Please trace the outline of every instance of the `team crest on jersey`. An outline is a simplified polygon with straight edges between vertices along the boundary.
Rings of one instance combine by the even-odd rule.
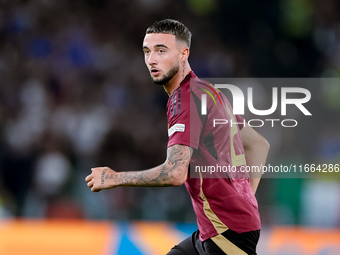
[[[185,130],[185,124],[176,124],[174,125],[170,128],[168,130],[168,135],[169,137],[176,132],[184,132]]]

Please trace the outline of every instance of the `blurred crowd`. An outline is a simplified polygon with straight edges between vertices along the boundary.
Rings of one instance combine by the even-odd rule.
[[[182,21],[193,33],[190,62],[192,69],[200,77],[340,77],[340,2],[336,0],[282,0],[257,2],[249,0],[230,1],[216,0],[161,0],[85,0],[67,1],[45,0],[3,0],[0,9],[0,217],[65,217],[107,219],[141,219],[191,221],[196,220],[185,187],[173,188],[120,188],[92,194],[83,180],[94,166],[108,166],[117,171],[125,171],[146,169],[164,162],[166,155],[167,132],[166,109],[167,95],[161,87],[152,83],[143,59],[142,43],[146,28],[156,20],[172,18]],[[340,162],[340,86],[335,83],[309,89],[315,98],[310,106],[314,116],[294,130],[279,128],[258,131],[266,137],[273,147],[268,162]],[[290,179],[263,179],[258,195],[263,221],[269,224],[278,222],[289,224],[323,222],[319,215],[301,218],[312,209],[318,211],[320,203],[314,197],[322,196],[323,184],[312,180]],[[331,203],[336,214],[328,225],[340,224],[339,180],[334,179],[325,183],[329,194],[326,206]],[[271,88],[260,86],[264,100],[270,102]]]

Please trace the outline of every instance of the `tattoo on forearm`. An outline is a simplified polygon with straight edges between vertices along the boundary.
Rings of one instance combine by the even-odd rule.
[[[173,180],[178,180],[187,173],[190,161],[191,156],[193,149],[187,146],[181,145],[174,145],[168,148],[168,153],[166,162],[163,164],[154,168],[148,170],[135,172],[127,172],[119,173],[108,178],[116,179],[117,183],[128,186],[170,186]]]

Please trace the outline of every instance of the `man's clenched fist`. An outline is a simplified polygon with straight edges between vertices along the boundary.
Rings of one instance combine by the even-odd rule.
[[[90,187],[92,192],[98,192],[103,189],[107,189],[116,187],[117,185],[117,181],[118,173],[108,167],[95,167],[97,168],[92,168],[92,173],[85,178],[86,183],[87,181],[87,186]]]

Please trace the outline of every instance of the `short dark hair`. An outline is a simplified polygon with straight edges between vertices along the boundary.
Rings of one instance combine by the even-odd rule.
[[[176,20],[170,19],[162,19],[164,20],[157,21],[146,30],[146,34],[155,33],[171,34],[175,36],[177,40],[182,41],[184,41],[188,46],[190,49],[191,41],[191,37],[192,35],[188,28],[182,23]]]

